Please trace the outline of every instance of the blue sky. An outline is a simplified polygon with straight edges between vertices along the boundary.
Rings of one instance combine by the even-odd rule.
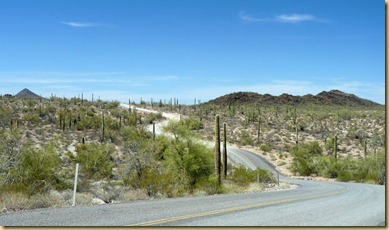
[[[92,94],[105,100],[118,100],[127,103],[129,98],[138,102],[141,96],[144,100],[178,98],[181,103],[192,104],[195,98],[204,102],[228,93],[246,91],[276,95],[287,93],[294,95],[317,94],[324,90],[336,89],[385,104],[384,1],[376,0],[336,0],[315,1],[307,0],[211,0],[162,0],[33,0],[0,0],[0,94],[10,93],[14,94],[26,87],[47,98],[51,95],[71,97],[82,94],[90,99]]]

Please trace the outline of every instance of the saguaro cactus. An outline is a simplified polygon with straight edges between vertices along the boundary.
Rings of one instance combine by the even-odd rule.
[[[72,124],[72,115],[73,114],[69,113],[69,129],[71,129],[71,124],[72,126],[71,122]]]
[[[62,125],[62,112],[60,112],[59,115],[59,126],[61,129]]]
[[[257,143],[261,142],[260,141],[261,127],[261,117],[259,114],[258,120],[257,135]]]
[[[334,140],[334,157],[336,161],[337,159],[337,136],[335,133]]]
[[[155,124],[153,121],[153,140],[155,140],[156,133],[155,132]]]
[[[364,157],[366,157],[367,153],[367,141],[365,138],[364,143]]]
[[[218,179],[218,182],[220,185],[221,181],[221,160],[220,141],[220,130],[219,115],[216,115],[215,122],[215,161],[215,173]]]
[[[105,132],[105,118],[103,113],[102,118],[102,133],[101,142],[104,142]]]
[[[224,136],[223,134],[223,169],[224,179],[228,178],[227,177],[227,136],[226,129],[227,131],[226,126],[227,126],[225,122],[224,124],[223,131]]]

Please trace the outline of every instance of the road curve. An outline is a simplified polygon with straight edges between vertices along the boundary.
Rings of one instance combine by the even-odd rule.
[[[5,226],[372,226],[385,225],[385,186],[365,184],[315,181],[308,181],[290,178],[280,175],[280,181],[297,184],[298,188],[294,189],[242,194],[230,194],[207,196],[141,201],[124,204],[116,204],[45,209],[14,213],[0,215],[0,225]],[[251,168],[261,167],[274,173],[278,173],[273,166],[260,156],[248,151],[230,147],[228,151],[229,159]]]

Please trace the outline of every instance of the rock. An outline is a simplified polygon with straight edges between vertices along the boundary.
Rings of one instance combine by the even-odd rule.
[[[92,200],[92,204],[107,204],[101,199],[97,198],[93,198]]]

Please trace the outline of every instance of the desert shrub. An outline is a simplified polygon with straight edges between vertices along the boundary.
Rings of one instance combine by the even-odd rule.
[[[351,110],[347,109],[341,109],[340,111],[339,109],[338,115],[340,119],[345,120],[349,120],[353,118],[354,116],[355,118],[355,115]]]
[[[194,143],[190,140],[181,140],[174,143],[165,151],[164,155],[165,159],[163,163],[166,165],[166,168],[172,171],[174,176],[177,178],[177,182],[183,185],[187,188],[191,190],[194,188],[197,182],[206,180],[213,172],[213,167],[214,167],[212,155],[212,150],[199,143]]]
[[[313,161],[318,162],[317,166],[317,170],[316,170],[318,174],[319,175],[323,177],[332,178],[336,178],[338,174],[338,170],[337,163],[334,157],[321,156]]]
[[[175,137],[170,143],[170,145],[165,149],[163,165],[165,169],[170,170],[176,178],[176,183],[185,187],[186,189],[193,190],[197,182],[207,179],[213,172],[214,163],[213,160],[213,150],[208,148],[202,144],[198,143],[194,138],[192,133],[184,123],[172,121],[163,129]]]
[[[40,120],[39,121],[39,117],[38,113],[26,113],[25,115],[24,113],[23,120],[28,122],[32,124],[37,124]]]
[[[233,172],[231,176],[229,178],[231,181],[239,185],[240,186],[247,186],[247,185],[255,180],[249,172],[249,169],[243,166],[243,165],[239,165],[241,166],[233,167]]]
[[[225,188],[223,185],[219,185],[217,178],[215,175],[211,175],[209,178],[202,180],[198,181],[198,182],[196,185],[196,189],[198,192],[199,193],[201,191],[205,193],[206,195],[221,194],[226,192]]]
[[[77,157],[75,157],[75,161],[80,164],[80,171],[86,179],[95,179],[110,178],[112,175],[112,169],[114,164],[111,160],[111,155],[114,153],[115,149],[112,145],[108,144],[90,143],[86,143],[84,144],[80,144],[76,146]]]
[[[269,145],[265,144],[261,144],[260,147],[261,150],[265,152],[267,152],[271,151],[271,147]]]
[[[230,180],[239,185],[240,186],[246,186],[253,182],[256,182],[257,180],[261,183],[267,183],[274,182],[275,180],[274,176],[269,171],[257,168],[256,170],[252,170],[247,168],[242,165],[238,166],[234,166],[232,175],[230,176]]]
[[[65,202],[61,196],[59,194],[51,193],[47,192],[49,193],[41,194],[36,194],[29,198],[30,205],[29,209],[34,209],[45,208],[62,206],[66,203]]]
[[[341,160],[338,160],[335,164],[336,169],[337,173],[337,180],[342,181],[360,181],[360,178],[356,178],[358,177],[357,174],[356,174],[359,169],[357,168],[356,161],[349,156],[348,156]]]
[[[162,113],[151,113],[147,115],[146,116],[144,119],[144,123],[147,124],[151,124],[156,121],[162,119]]]
[[[25,192],[30,195],[45,192],[54,187],[60,181],[57,175],[60,165],[60,160],[56,152],[57,151],[56,146],[52,143],[50,143],[39,149],[31,146],[25,145],[18,156],[16,157],[12,167],[8,168],[7,175],[3,180],[3,184],[2,189],[13,191],[18,191]]]
[[[10,124],[10,121],[12,117],[12,113],[10,109],[4,106],[0,106],[0,127],[4,128]]]
[[[291,166],[291,170],[294,172],[307,176],[313,174],[317,174],[317,168],[315,164],[314,159],[322,154],[322,150],[318,143],[319,142],[313,141],[315,142],[307,143],[301,143],[292,148],[292,152],[291,153],[293,157],[293,161]]]
[[[385,160],[385,155],[384,151],[377,151],[379,152],[369,155],[361,160],[357,161],[355,161],[356,166],[356,170],[354,172],[354,177],[353,179],[358,182],[368,182],[378,184],[384,184],[385,180],[386,170],[385,165],[386,167]]]
[[[254,141],[250,134],[246,131],[244,130],[242,130],[240,134],[241,135],[240,139],[241,137],[240,143],[243,145],[253,145],[254,143]]]
[[[262,183],[272,183],[276,181],[276,180],[271,172],[263,169],[257,168],[256,170],[252,171],[252,175],[254,176],[256,181]]]
[[[325,142],[325,146],[324,146],[328,153],[332,153],[334,150],[334,143],[335,139],[336,138],[332,137],[330,139]],[[339,140],[338,141],[339,143]]]
[[[30,202],[29,197],[26,193],[20,192],[13,192],[7,191],[9,192],[4,192],[0,193],[0,210],[7,211],[18,211],[25,210],[30,208]]]
[[[203,123],[198,119],[193,117],[191,117],[183,119],[183,122],[186,127],[190,130],[196,130],[203,129],[204,127]]]

